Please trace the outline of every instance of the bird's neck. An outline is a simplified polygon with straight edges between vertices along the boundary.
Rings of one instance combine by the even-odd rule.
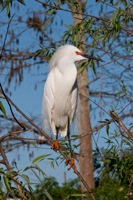
[[[77,76],[77,69],[75,64],[73,63],[75,62],[72,62],[68,59],[67,58],[63,59],[63,57],[60,61],[58,66],[59,70],[64,77],[69,76],[75,76],[73,75]]]

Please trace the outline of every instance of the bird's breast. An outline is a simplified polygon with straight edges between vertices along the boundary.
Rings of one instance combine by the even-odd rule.
[[[63,84],[64,86],[68,91],[72,89],[71,88],[75,82],[77,77],[77,69],[74,63],[73,64],[69,64],[65,65],[60,64],[57,69],[56,80],[57,80]],[[60,73],[60,77],[59,75],[58,73]]]
[[[66,73],[60,73],[62,72],[58,69],[55,69],[54,78],[54,82],[55,94],[54,98],[55,100],[55,104],[53,112],[53,117],[56,122],[55,124],[59,127],[64,127],[68,120],[68,113],[70,113],[71,106],[70,108],[71,100],[71,95],[74,85],[76,81],[77,76],[77,72],[76,67],[74,70],[70,69],[70,72],[69,70],[67,71],[66,69]]]

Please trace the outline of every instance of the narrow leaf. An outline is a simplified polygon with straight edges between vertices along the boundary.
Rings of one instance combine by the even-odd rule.
[[[19,2],[24,5],[26,5],[24,1],[25,0],[16,0]]]
[[[7,191],[10,191],[11,189],[10,182],[8,178],[6,177],[8,176],[3,176],[3,178]]]
[[[4,115],[6,115],[6,111],[1,101],[0,102],[0,109]]]
[[[53,199],[46,189],[45,188],[44,192],[47,197],[49,200],[53,200]]]
[[[106,125],[106,131],[108,135],[109,133],[109,127],[110,129],[109,124]]]
[[[44,171],[37,165],[37,164],[33,166],[29,166],[24,169],[24,171],[35,169],[42,173],[43,176],[46,175]]]
[[[23,174],[19,176],[23,177],[21,178],[24,180],[29,184],[30,182],[30,180],[28,176],[24,174]]]
[[[33,163],[39,162],[41,160],[51,155],[52,154],[44,154],[42,155],[41,155],[35,158],[32,162]]]

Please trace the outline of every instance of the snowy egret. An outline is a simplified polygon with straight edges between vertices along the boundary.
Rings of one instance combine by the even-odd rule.
[[[54,151],[57,151],[59,147],[58,146],[58,133],[61,133],[61,136],[66,136],[67,134],[70,140],[70,136],[69,127],[74,117],[75,111],[76,111],[78,95],[77,80],[77,69],[75,63],[77,61],[78,61],[89,58],[89,59],[93,59],[99,61],[99,59],[85,54],[80,50],[76,47],[72,45],[64,45],[60,47],[59,47],[52,57],[50,61],[49,66],[50,70],[45,84],[43,98],[43,109],[44,115],[48,122],[51,128],[54,135],[56,135],[56,140],[53,142],[52,147]],[[69,162],[70,160],[66,161]],[[70,146],[70,141],[69,144]]]

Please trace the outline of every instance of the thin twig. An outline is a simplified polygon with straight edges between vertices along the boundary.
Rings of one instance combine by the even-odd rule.
[[[131,133],[123,123],[120,119],[118,115],[114,112],[111,112],[110,110],[110,115],[112,118],[112,119],[116,121],[125,132],[128,136],[128,139],[133,140],[133,137]]]
[[[5,165],[5,161],[4,160],[0,160],[0,163]]]
[[[5,36],[3,45],[1,50],[0,57],[0,61],[2,58],[2,56],[4,49],[7,37],[10,25],[11,22],[15,14],[13,14],[8,23],[8,26],[7,27]]]
[[[26,131],[25,127],[18,121],[14,114],[11,106],[9,101],[8,100],[7,96],[4,91],[2,87],[2,84],[0,82],[0,86],[2,93],[4,96],[8,104],[12,115],[15,120],[23,129],[23,131]]]
[[[6,166],[8,171],[11,172],[12,169],[9,163],[4,151],[2,147],[1,142],[0,143],[0,152]]]

